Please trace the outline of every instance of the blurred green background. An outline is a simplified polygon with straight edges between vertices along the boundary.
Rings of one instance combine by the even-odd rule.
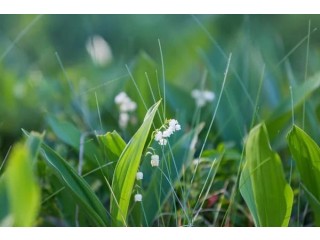
[[[220,141],[232,142],[240,146],[244,137],[249,130],[260,79],[265,65],[262,89],[259,103],[258,120],[270,122],[269,126],[273,143],[280,149],[284,141],[281,134],[289,125],[290,113],[278,107],[289,99],[289,85],[298,86],[304,82],[306,66],[308,26],[310,19],[311,27],[307,76],[311,76],[317,73],[319,68],[320,33],[317,29],[320,17],[315,15],[116,15],[1,15],[0,19],[0,162],[3,160],[10,146],[22,136],[21,127],[27,130],[48,131],[48,115],[71,121],[82,131],[101,129],[104,131],[119,130],[117,123],[118,115],[114,101],[115,95],[124,90],[138,103],[138,122],[142,121],[145,110],[125,67],[128,64],[149,106],[153,103],[146,84],[145,71],[149,76],[155,90],[157,79],[162,80],[162,70],[158,40],[160,38],[164,61],[167,96],[168,116],[179,116],[185,127],[190,123],[196,108],[190,93],[193,89],[200,88],[203,73],[208,70],[205,88],[219,94],[228,56],[232,52],[231,66],[228,79],[209,144],[215,144]],[[86,49],[87,40],[94,35],[100,35],[107,41],[112,52],[112,60],[108,64],[100,65],[93,62]],[[314,86],[308,93],[314,93],[307,109],[306,128],[315,139],[319,139],[319,97]],[[209,122],[216,102],[206,107],[202,112],[202,120]],[[102,119],[101,127],[95,97],[97,96]],[[127,129],[127,137],[137,129],[137,125]],[[297,122],[301,121],[299,114],[300,108],[296,108]],[[296,93],[299,97],[305,93]]]

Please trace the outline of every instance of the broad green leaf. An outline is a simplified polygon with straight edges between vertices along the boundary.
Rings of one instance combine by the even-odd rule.
[[[51,116],[52,117],[47,117],[47,120],[49,124],[53,131],[57,136],[60,139],[65,143],[72,147],[76,150],[79,151],[80,147],[80,144],[81,132],[76,126],[69,122],[62,122],[55,118]],[[90,142],[85,142],[84,146],[85,152],[84,150],[84,155],[91,159],[94,163],[96,163],[95,156],[99,159],[101,158],[100,154],[99,149],[93,142],[89,141]]]
[[[287,138],[291,154],[293,155],[293,159],[296,161],[297,165],[300,175],[302,181],[307,191],[307,195],[310,203],[315,215],[316,225],[320,226],[320,168],[320,148],[311,137],[301,129],[295,125],[294,125],[288,135]]]
[[[58,155],[55,151],[45,144],[42,144],[42,149],[44,150],[42,153],[47,164],[56,174],[60,179],[62,183],[70,192],[74,197],[77,203],[82,206],[85,211],[90,219],[95,222],[96,226],[108,226],[107,214],[106,210],[98,198],[94,193],[87,182],[80,176],[77,173],[62,157]]]
[[[110,161],[117,161],[119,158],[126,145],[125,141],[123,140],[119,134],[115,131],[111,132],[113,133],[109,132],[103,135],[98,135],[97,137],[98,139],[102,144],[107,156]]]
[[[122,138],[116,131],[111,132],[113,133],[109,132],[103,135],[97,135],[97,139],[101,144],[103,151],[105,154],[107,160],[107,164],[109,162],[114,162],[109,167],[104,169],[104,176],[106,176],[108,181],[112,182],[112,179],[115,169],[116,164],[118,160],[126,145],[125,141]]]
[[[37,217],[40,206],[40,189],[33,171],[33,166],[38,154],[43,137],[42,135],[35,133],[31,133],[25,144],[19,143],[14,146],[8,159],[8,165],[5,172],[0,181],[0,197],[1,209],[0,217],[2,224],[17,226],[33,226]]]
[[[56,119],[55,117],[49,116],[48,118],[47,116],[47,121],[55,134],[64,142],[69,145],[75,148],[75,149],[79,149],[79,145],[81,134],[81,132],[72,124],[68,122],[62,122]]]
[[[242,171],[240,179],[240,192],[249,208],[254,220],[256,226],[288,226],[291,214],[293,199],[293,193],[290,185],[286,182],[280,158],[277,153],[273,152],[270,145],[265,124],[259,124],[250,131],[246,144],[246,162]]]
[[[113,225],[117,226],[121,226],[126,225],[127,214],[130,201],[132,196],[132,192],[134,184],[137,171],[139,167],[142,155],[154,117],[160,103],[160,100],[150,108],[145,117],[144,122],[126,146],[121,155],[116,167],[112,183],[112,189],[114,193],[114,198],[111,198],[111,216],[113,221]]]
[[[82,134],[87,134],[81,132],[76,126],[69,122],[64,122],[57,119],[49,116],[47,120],[54,133],[56,134],[58,138],[68,145],[74,149],[79,152],[80,150],[80,143]],[[83,155],[89,161],[84,161],[85,165],[87,163],[89,168],[93,168],[104,165],[106,160],[103,156],[98,146],[92,141],[86,141],[86,138],[83,145]],[[110,170],[107,168],[102,169],[104,175],[109,175]],[[98,158],[98,163],[97,161]]]
[[[172,143],[172,151],[172,155],[168,147],[164,152],[164,156],[163,154],[159,154],[161,157],[161,165],[159,166],[163,172],[171,181],[174,187],[177,180],[179,180],[181,176],[183,168],[187,168],[193,158],[195,151],[195,143],[197,142],[198,136],[205,124],[200,124],[194,129],[188,133],[182,136],[176,143]],[[148,187],[144,195],[144,203],[143,203],[145,211],[147,223],[148,225],[152,225],[153,222],[166,200],[172,192],[172,187],[159,170],[151,167],[150,160],[150,155],[148,160],[144,162],[142,167],[144,172],[152,171],[150,180],[146,179],[149,182]],[[168,161],[169,168],[166,167],[165,161]],[[175,166],[174,167],[172,156],[174,155]],[[143,221],[144,225],[146,223]]]

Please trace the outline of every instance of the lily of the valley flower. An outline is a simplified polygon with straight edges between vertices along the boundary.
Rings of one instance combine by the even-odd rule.
[[[163,137],[163,133],[161,131],[157,131],[155,136],[155,140],[158,141],[160,141]]]
[[[154,167],[158,167],[159,165],[159,156],[155,154],[151,156],[151,166]]]
[[[134,120],[130,115],[129,113],[131,113],[135,111],[137,107],[137,104],[133,101],[130,98],[125,92],[120,92],[115,98],[115,102],[118,106],[120,111],[119,120],[119,126],[124,129],[125,128],[127,127],[128,123],[130,120]]]
[[[178,122],[178,121],[174,119],[171,119],[165,123],[161,128],[163,127],[165,128],[163,131],[157,130],[154,138],[159,144],[160,145],[166,145],[168,140],[167,139],[176,131],[177,131],[181,130],[181,126]]]
[[[159,140],[159,145],[162,145],[163,146],[167,144],[167,139],[163,138]]]
[[[202,107],[206,105],[207,102],[212,102],[214,100],[215,96],[216,95],[212,92],[207,90],[203,90],[195,89],[193,91],[192,89],[191,96],[195,99],[197,107]]]
[[[143,173],[141,172],[137,172],[136,175],[136,180],[142,180],[143,178]]]
[[[142,200],[142,195],[140,194],[135,194],[134,197],[134,201],[137,202],[141,202]]]
[[[95,65],[104,66],[109,64],[112,60],[112,52],[110,47],[108,43],[103,37],[98,35],[94,35],[88,39],[86,45],[86,49]]]

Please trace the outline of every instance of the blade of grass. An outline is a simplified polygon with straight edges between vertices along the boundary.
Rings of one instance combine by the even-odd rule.
[[[308,70],[309,54],[310,37],[310,34],[311,22],[309,19],[308,31],[307,46],[306,55],[305,70],[304,81],[307,81],[308,74]],[[303,108],[302,112],[303,110],[302,117],[302,129],[304,129],[305,123],[305,99],[303,102]]]
[[[3,53],[0,57],[0,63],[3,60],[14,47],[22,38],[25,34],[27,34],[30,29],[34,26],[34,24],[38,22],[38,20],[40,20],[43,15],[38,15],[23,29],[13,41],[10,45]]]
[[[216,107],[211,120],[208,130],[201,148],[201,149],[199,154],[200,158],[204,150],[204,148],[208,139],[209,135],[210,132],[217,113],[218,108],[220,104],[218,103],[220,103],[227,77],[231,60],[232,54],[230,53],[227,64],[222,85],[219,95]],[[193,173],[190,184],[192,185],[194,180],[195,175],[198,168],[198,164],[197,164]]]

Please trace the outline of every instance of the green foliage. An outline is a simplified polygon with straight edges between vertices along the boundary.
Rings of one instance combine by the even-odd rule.
[[[103,135],[98,135],[97,137],[99,141],[101,141],[103,147],[106,153],[107,157],[109,161],[118,161],[119,158],[121,154],[126,146],[126,143],[116,131],[111,132],[113,133],[109,132]]]
[[[34,171],[34,165],[39,151],[43,136],[36,133],[31,133],[29,139],[24,143],[18,143],[13,147],[8,160],[8,165],[4,174],[0,180],[0,200],[1,208],[0,213],[1,225],[8,225],[25,227],[26,226],[32,226],[36,224],[36,220],[40,207],[40,189]]]
[[[172,149],[166,149],[161,156],[161,163],[159,167],[161,171],[157,169],[153,169],[148,180],[148,187],[145,192],[144,197],[144,207],[146,214],[146,222],[142,221],[147,225],[152,225],[153,222],[170,195],[174,189],[173,187],[179,182],[183,169],[188,168],[195,152],[195,148],[194,144],[197,140],[198,136],[200,132],[203,128],[203,124],[201,124],[188,133],[184,135],[179,139],[172,145]],[[151,168],[150,163],[150,155],[149,158],[144,161],[142,168],[144,172],[149,172],[146,170]]]
[[[302,182],[305,188],[309,201],[314,213],[317,226],[320,226],[320,149],[319,147],[310,136],[297,126],[294,124],[287,137],[290,150],[292,154],[293,158],[296,162]]]
[[[126,225],[126,222],[129,204],[132,196],[132,192],[136,176],[137,170],[138,170],[142,155],[154,117],[160,103],[160,101],[150,108],[146,115],[143,123],[139,129],[132,138],[126,146],[121,155],[118,161],[113,177],[112,185],[112,189],[114,194],[114,198],[111,198],[111,216],[113,221],[113,225],[117,226],[121,226]]]
[[[87,214],[88,217],[98,226],[106,226],[110,225],[109,221],[107,218],[107,212],[103,205],[97,197],[86,181],[80,176],[77,173],[67,162],[46,144],[42,144],[42,148],[43,150],[42,154],[47,164],[55,173],[60,179],[62,183],[69,191],[77,202]]]
[[[246,162],[241,174],[240,183],[240,191],[248,206],[253,217],[256,226],[278,226],[288,226],[290,218],[293,201],[293,192],[290,186],[286,181],[283,171],[280,157],[270,148],[270,145],[265,124],[259,124],[250,131],[246,144]]]
[[[0,19],[0,73],[0,225],[22,225],[17,209],[27,207],[13,199],[18,193],[8,189],[21,182],[13,175],[30,179],[25,183],[40,182],[42,201],[40,210],[36,192],[25,202],[32,202],[26,225],[51,226],[124,226],[259,226],[287,226],[291,211],[290,225],[320,225],[318,156],[320,107],[320,95],[316,94],[320,86],[319,34],[315,27],[320,18],[316,15],[287,16],[235,15],[92,15],[63,16],[2,15]],[[169,145],[161,146],[149,138],[152,127],[162,126],[165,117],[178,119],[182,129],[169,139]],[[107,65],[96,65],[87,50],[87,40],[97,34],[105,39],[112,55]],[[115,103],[115,96],[124,91],[138,107],[129,116],[128,127],[120,127],[121,107]],[[213,91],[216,99],[199,108],[191,94],[194,89]],[[46,145],[42,144],[42,137],[31,134],[25,144],[14,144],[20,141],[21,128],[46,132]],[[158,107],[159,118],[150,115],[144,122],[146,108],[163,97],[163,105]],[[160,166],[156,168],[150,166],[150,156],[145,152],[152,152],[160,156]],[[307,135],[294,125],[288,136],[289,151],[285,136],[291,127],[291,120],[302,126]],[[28,167],[20,175],[20,162],[13,159],[28,159]],[[228,77],[217,107],[217,96],[226,73]],[[135,192],[143,194],[143,202],[132,202]],[[297,199],[292,203],[292,193],[283,176],[288,178]],[[138,169],[143,172],[143,180],[135,181],[135,175]],[[45,161],[36,161],[40,145]],[[232,57],[228,74],[224,71],[231,51]],[[247,144],[243,145],[244,138],[251,129]],[[212,127],[208,124],[217,108]],[[241,173],[243,156],[246,155],[246,163]],[[26,191],[19,186],[15,186],[15,191]],[[20,224],[12,217],[14,211]],[[312,21],[308,36],[308,21]],[[252,129],[253,124],[264,123],[257,127]],[[315,220],[310,214],[310,207],[315,215]],[[111,208],[112,220],[107,214]]]
[[[49,124],[53,131],[59,139],[79,152],[80,148],[80,141],[82,134],[86,134],[85,132],[83,133],[73,124],[69,122],[65,121],[60,121],[54,117],[52,116],[48,116],[47,120]],[[94,152],[97,158],[101,158],[100,154],[99,149],[92,141],[85,141],[83,146],[86,151],[84,151],[85,156],[86,156],[92,161],[90,162],[95,162],[95,160],[92,154],[90,154]]]
[[[104,169],[104,175],[107,179],[107,180],[111,182],[112,180],[115,169],[115,167],[119,159],[121,154],[126,146],[125,142],[119,134],[115,131],[111,132],[113,133],[109,132],[103,135],[97,135],[97,138],[100,143],[103,150],[104,156],[106,156],[107,165],[109,163],[112,163],[111,164],[108,168]]]
[[[267,125],[270,133],[270,138],[272,139],[279,135],[279,128],[284,132],[286,126],[291,118],[292,107],[296,109],[315,91],[319,88],[320,84],[320,73],[317,74],[306,81],[292,88],[292,98],[293,102],[291,104],[291,98],[290,94],[284,99],[280,103],[267,121]],[[314,129],[315,131],[318,129]]]

